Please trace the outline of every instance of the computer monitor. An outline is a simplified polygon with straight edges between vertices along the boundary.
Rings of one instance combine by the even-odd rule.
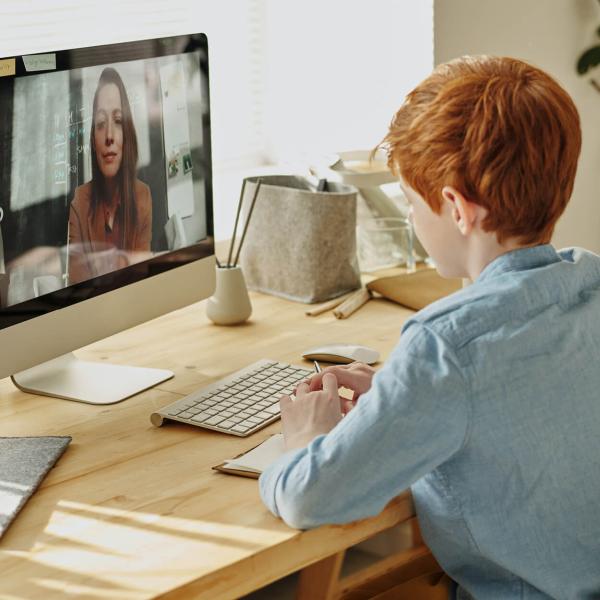
[[[211,167],[210,118],[207,38],[201,33],[0,59],[0,377],[9,376],[23,390],[91,403],[110,404],[130,396],[174,375],[169,371],[83,362],[69,353],[79,347],[212,295],[215,284]]]

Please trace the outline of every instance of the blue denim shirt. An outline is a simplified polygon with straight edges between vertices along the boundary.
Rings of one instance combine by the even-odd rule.
[[[355,408],[328,434],[317,437],[305,448],[288,452],[264,472],[260,479],[260,494],[270,510],[296,529],[343,523],[378,514],[393,497],[411,487],[424,538],[445,571],[459,584],[458,598],[496,599],[515,598],[600,598],[600,257],[580,249],[555,250],[550,244],[510,252],[493,260],[470,286],[420,311],[404,325],[398,345]]]

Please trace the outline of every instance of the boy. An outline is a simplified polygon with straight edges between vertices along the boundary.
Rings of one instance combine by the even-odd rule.
[[[444,277],[469,277],[473,284],[417,313],[404,325],[399,343],[378,374],[363,365],[330,368],[298,387],[295,399],[281,398],[281,417],[288,452],[262,475],[259,488],[266,505],[293,527],[304,528],[351,521],[379,513],[390,500],[410,486],[425,541],[445,571],[458,583],[457,598],[600,598],[600,257],[580,249],[556,251],[549,243],[555,224],[571,196],[581,142],[578,113],[568,94],[545,72],[512,58],[465,57],[439,67],[411,93],[397,113],[385,138],[390,166],[398,175],[411,207],[414,230]],[[338,385],[354,389],[355,407],[340,406]]]

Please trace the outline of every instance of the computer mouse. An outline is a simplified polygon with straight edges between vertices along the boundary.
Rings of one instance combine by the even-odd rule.
[[[356,361],[362,362],[368,364],[372,364],[378,361],[380,355],[378,351],[368,347],[354,344],[338,343],[333,343],[312,348],[304,352],[302,355],[305,359],[343,364],[347,364]]]

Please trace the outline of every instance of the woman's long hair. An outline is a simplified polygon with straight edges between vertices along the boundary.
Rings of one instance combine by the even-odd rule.
[[[98,165],[95,144],[95,133],[97,101],[99,92],[104,86],[112,83],[117,86],[120,94],[122,110],[122,123],[123,137],[121,165],[117,174],[117,183],[120,194],[120,203],[117,212],[121,227],[121,233],[120,248],[125,249],[131,249],[133,242],[137,217],[135,190],[138,154],[137,138],[134,125],[129,100],[122,79],[116,70],[109,66],[102,71],[93,100],[93,110],[92,125],[90,135],[90,145],[92,164],[91,199],[93,214],[106,198],[106,188],[105,179]]]

